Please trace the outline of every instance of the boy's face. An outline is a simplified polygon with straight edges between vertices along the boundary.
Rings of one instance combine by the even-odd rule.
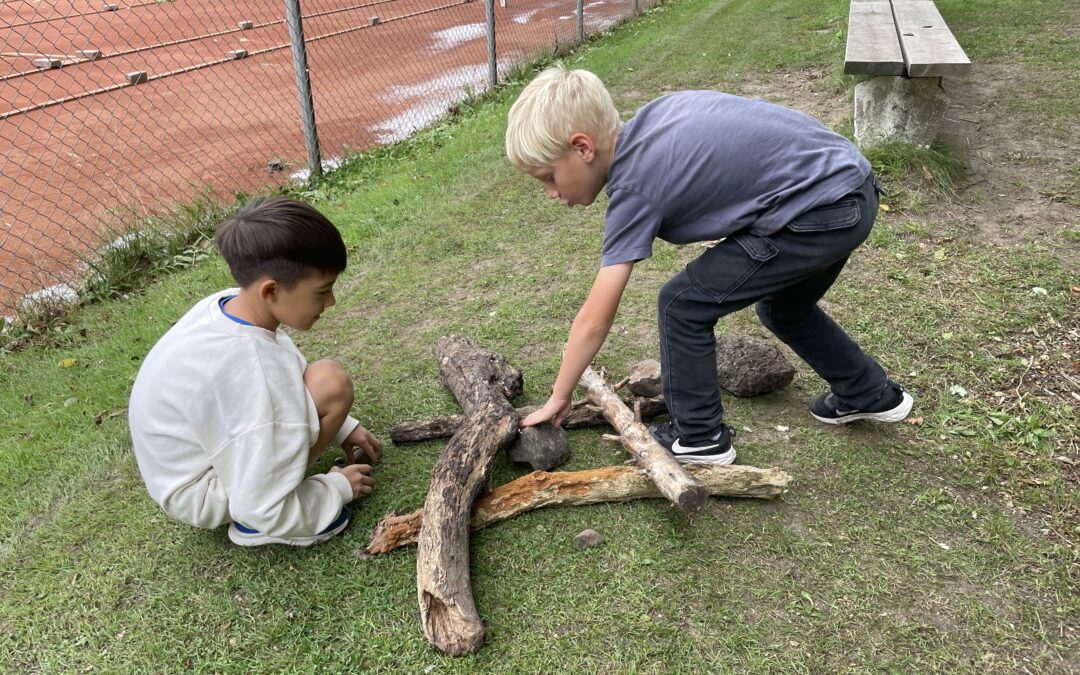
[[[272,314],[278,322],[297,330],[306,331],[319,319],[322,312],[336,303],[333,288],[338,273],[315,272],[299,281],[293,288],[289,289],[277,285],[270,304]]]
[[[549,198],[557,199],[563,204],[568,206],[579,205],[586,206],[593,203],[607,181],[607,162],[598,154],[595,144],[584,134],[574,134],[571,139],[571,148],[550,166],[526,169],[527,173],[542,182]]]

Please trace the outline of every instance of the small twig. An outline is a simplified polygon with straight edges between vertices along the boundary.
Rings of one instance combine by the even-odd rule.
[[[1026,409],[1023,403],[1023,396],[1020,391],[1024,378],[1031,369],[1034,363],[1035,357],[1033,353],[1028,359],[1027,367],[1020,377],[1015,389],[1016,394],[1021,410],[1026,412]]]
[[[625,377],[613,386],[613,391],[617,391],[626,385],[630,381],[630,377]]]
[[[641,415],[641,403],[640,399],[636,399],[634,403],[634,421],[640,424],[642,420]]]
[[[608,434],[601,434],[601,440],[605,441],[614,442],[621,442],[622,438],[620,435]]]

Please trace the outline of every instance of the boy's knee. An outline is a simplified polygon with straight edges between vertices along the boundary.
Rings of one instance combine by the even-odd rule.
[[[758,302],[755,307],[757,315],[763,326],[773,332],[787,328],[798,326],[811,317],[816,309],[816,305],[800,306],[792,307],[783,305],[778,309],[771,298],[767,298]]]
[[[321,416],[336,412],[348,412],[352,405],[355,393],[352,380],[342,366],[333,360],[321,360],[308,365],[304,375],[304,382],[312,397]]]
[[[760,321],[766,328],[771,329],[774,325],[773,320],[772,303],[771,299],[763,299],[756,303],[755,307],[755,311]]]
[[[677,282],[678,276],[669,280],[662,285],[659,291],[657,301],[657,309],[661,316],[670,311],[672,305],[679,294],[682,285]]]

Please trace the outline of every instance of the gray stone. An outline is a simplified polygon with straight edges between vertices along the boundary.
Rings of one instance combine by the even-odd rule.
[[[243,49],[235,49],[227,52],[228,58],[235,60],[239,60],[245,58],[248,54],[247,50]]]
[[[33,61],[33,66],[41,70],[46,70],[60,68],[62,64],[60,59],[50,57],[34,58]]]
[[[241,30],[250,30],[253,26],[253,22],[248,20],[243,20],[238,22],[238,28]]]
[[[770,392],[787,386],[794,378],[796,371],[780,349],[767,340],[749,336],[725,336],[717,336],[717,375],[720,386],[733,394],[740,396],[754,396]]]
[[[133,85],[148,82],[148,77],[145,71],[134,71],[126,74],[125,78],[128,83]]]
[[[586,529],[574,536],[574,541],[577,547],[581,549],[589,548],[598,546],[604,543],[604,538],[596,531],[592,529]]]
[[[654,397],[662,394],[661,366],[658,361],[650,359],[639,362],[631,366],[627,386],[635,395],[645,397]]]
[[[855,137],[858,143],[865,146],[891,141],[901,141],[922,145],[933,143],[937,137],[947,104],[947,99],[941,86],[941,79],[933,77],[914,78],[894,77],[876,77],[855,86],[854,123]]]
[[[557,428],[550,423],[544,423],[521,429],[517,440],[508,450],[508,456],[512,461],[527,463],[535,470],[541,470],[546,471],[566,463],[570,458],[571,454],[565,432],[562,428]]]
[[[90,60],[96,60],[102,56],[102,52],[97,49],[83,49],[78,51],[78,53],[82,58]]]

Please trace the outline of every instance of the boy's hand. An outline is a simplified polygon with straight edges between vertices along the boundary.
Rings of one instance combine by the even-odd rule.
[[[570,398],[557,397],[553,395],[544,406],[529,415],[521,421],[520,427],[524,428],[548,421],[550,420],[555,427],[560,427],[570,408],[572,403]]]
[[[362,425],[358,425],[342,444],[345,455],[349,463],[353,464],[357,462],[375,464],[382,456],[382,446],[381,441]]]
[[[352,487],[354,500],[369,494],[373,491],[374,481],[371,475],[372,467],[368,464],[350,464],[349,466],[343,467],[332,467],[330,472],[336,472],[344,474],[349,481]]]

